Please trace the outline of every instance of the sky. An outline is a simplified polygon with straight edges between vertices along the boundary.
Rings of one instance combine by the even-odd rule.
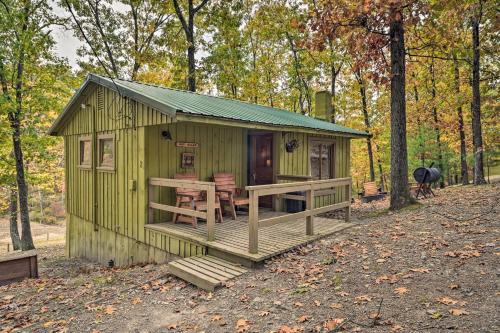
[[[77,68],[77,56],[76,51],[82,44],[74,35],[72,31],[65,28],[61,26],[55,26],[53,29],[53,36],[56,42],[55,51],[58,56],[63,57],[68,59],[69,63],[73,68]],[[54,12],[58,15],[66,17],[69,14],[57,5],[56,1],[51,0]]]

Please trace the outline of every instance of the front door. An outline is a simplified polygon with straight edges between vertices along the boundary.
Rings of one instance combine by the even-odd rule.
[[[249,169],[249,183],[252,185],[256,185],[273,184],[273,133],[265,133],[263,134],[259,133],[257,134],[251,134],[249,138],[250,146],[250,156],[249,160],[250,164]],[[266,196],[264,197],[260,197],[259,202],[259,206],[272,208],[272,196]]]

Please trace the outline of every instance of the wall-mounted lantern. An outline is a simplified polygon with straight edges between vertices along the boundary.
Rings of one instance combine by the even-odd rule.
[[[171,134],[167,129],[166,131],[162,131],[161,134],[163,139],[167,141],[172,140],[172,138]]]
[[[285,144],[286,151],[287,153],[291,153],[295,150],[300,146],[299,142],[295,139],[292,139],[292,140],[286,143]]]

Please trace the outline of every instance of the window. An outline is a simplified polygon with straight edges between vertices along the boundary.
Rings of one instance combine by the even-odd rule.
[[[92,138],[90,137],[81,137],[79,140],[79,166],[83,168],[91,168],[92,166]]]
[[[317,141],[313,140],[310,144],[310,158],[311,176],[315,179],[329,179],[335,177],[334,172],[334,141]]]
[[[114,170],[114,160],[115,156],[114,141],[114,135],[98,135],[98,165],[99,169],[110,170]]]

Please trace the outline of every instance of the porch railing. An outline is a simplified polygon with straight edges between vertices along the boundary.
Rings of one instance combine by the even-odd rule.
[[[258,253],[258,238],[259,228],[265,227],[284,222],[295,220],[302,218],[306,218],[306,235],[314,235],[314,216],[319,214],[338,209],[345,208],[345,218],[348,222],[350,218],[350,205],[352,181],[351,178],[339,178],[335,179],[331,179],[311,181],[295,182],[276,184],[249,186],[244,188],[248,191],[249,197],[249,253]],[[305,211],[259,220],[258,211],[259,196],[280,195],[292,192],[299,192],[297,191],[305,192],[306,207]],[[346,201],[316,208],[314,206],[315,192],[330,190],[339,187],[344,187]],[[294,198],[299,200],[302,198]]]
[[[205,219],[207,222],[207,240],[211,241],[215,240],[215,182],[209,182],[185,180],[158,178],[150,178],[148,192],[148,222],[149,224],[153,223],[154,209],[187,216]],[[154,195],[154,186],[161,187],[180,188],[197,190],[206,192],[207,207],[207,211],[200,211],[158,203],[153,201]]]

